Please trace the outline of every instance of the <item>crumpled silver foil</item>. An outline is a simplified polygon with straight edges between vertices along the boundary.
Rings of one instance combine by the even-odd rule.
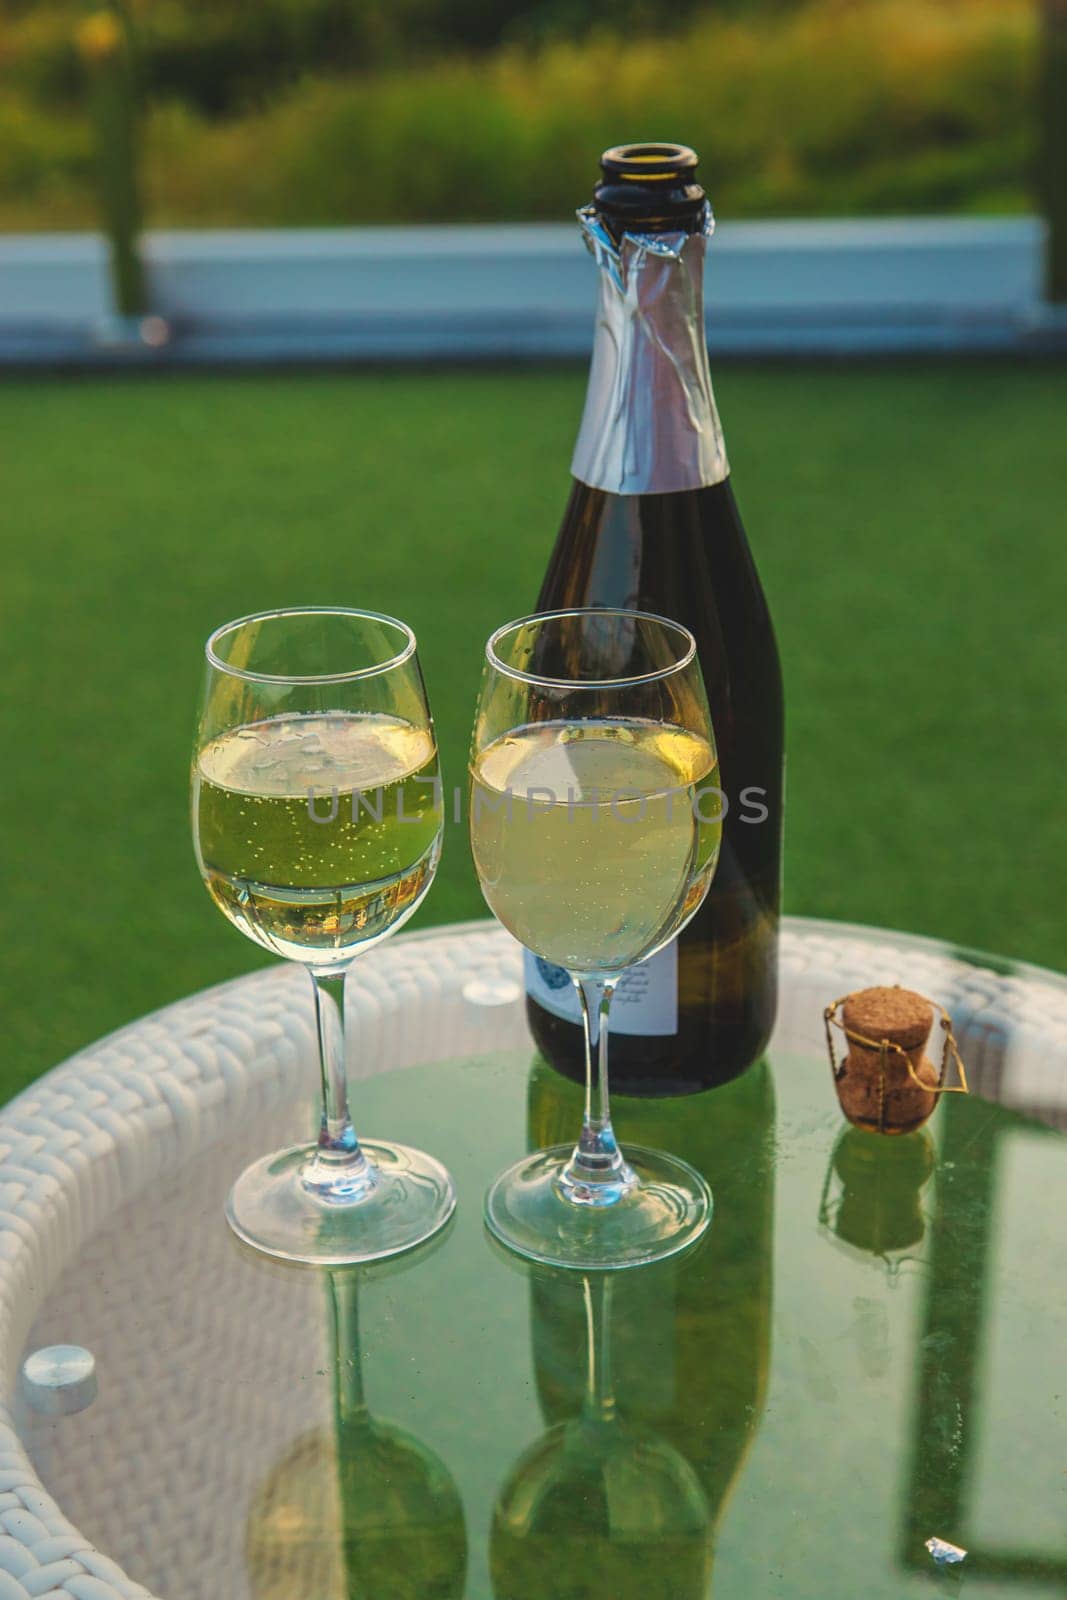
[[[968,1552],[963,1548],[934,1536],[925,1541],[925,1546],[930,1553],[935,1563],[940,1566],[958,1565],[967,1557]]]
[[[601,270],[600,296],[586,405],[572,463],[572,474],[586,484],[617,494],[676,492],[723,482],[729,469],[709,373],[703,321],[703,273],[707,241],[715,228],[710,206],[706,205],[702,227],[696,233],[625,234],[617,244],[592,205],[577,212],[586,243]]]
[[[622,246],[618,245],[593,204],[580,207],[576,213],[587,247],[599,266],[609,273],[621,293],[625,290],[626,266],[623,247],[628,244],[637,250],[675,261],[681,261],[683,246],[694,237],[711,238],[715,229],[715,221],[710,204],[705,201],[702,224],[695,234],[686,232],[650,234],[628,232],[623,235]]]

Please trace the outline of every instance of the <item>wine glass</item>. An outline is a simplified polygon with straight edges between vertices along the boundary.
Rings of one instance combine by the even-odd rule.
[[[711,1571],[712,1513],[693,1467],[668,1442],[648,1429],[620,1419],[611,1377],[610,1274],[583,1275],[580,1284],[585,1311],[586,1386],[580,1416],[553,1426],[515,1462],[497,1497],[491,1525],[489,1566],[497,1600],[533,1600],[546,1594],[545,1572],[554,1574],[558,1592],[577,1597],[609,1596],[618,1600],[703,1600],[708,1593]]]
[[[436,742],[412,630],[392,617],[343,608],[301,608],[256,614],[225,624],[210,636],[192,771],[192,831],[202,878],[218,908],[254,943],[307,967],[313,983],[322,1083],[322,1113],[319,1140],[264,1156],[238,1177],[227,1202],[227,1220],[240,1239],[271,1256],[312,1264],[343,1264],[373,1260],[405,1251],[442,1228],[455,1207],[452,1180],[438,1160],[400,1144],[358,1141],[348,1109],[343,1020],[344,977],[353,958],[381,942],[411,916],[429,891],[439,857],[444,814]]]
[[[503,626],[489,640],[471,751],[470,830],[473,856],[484,897],[497,918],[528,949],[567,972],[577,991],[585,1033],[586,1093],[580,1140],[526,1157],[497,1177],[486,1197],[486,1222],[496,1237],[519,1253],[544,1263],[595,1270],[636,1265],[672,1254],[696,1240],[711,1219],[711,1194],[703,1178],[690,1165],[660,1151],[618,1147],[610,1119],[607,1060],[609,1005],[622,973],[666,945],[698,910],[713,877],[720,845],[722,803],[713,730],[693,636],[682,625],[645,613],[606,609],[542,613]]]

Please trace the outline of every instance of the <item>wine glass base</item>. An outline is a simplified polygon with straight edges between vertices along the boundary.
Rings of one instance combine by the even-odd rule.
[[[485,1222],[492,1233],[509,1249],[545,1265],[603,1271],[643,1265],[678,1253],[694,1243],[708,1227],[712,1211],[712,1194],[703,1178],[690,1165],[666,1153],[629,1145],[622,1151],[640,1182],[611,1206],[581,1205],[565,1199],[557,1182],[574,1149],[569,1144],[536,1153],[517,1162],[494,1179],[485,1199]]]
[[[377,1181],[367,1195],[345,1204],[318,1197],[301,1184],[301,1169],[317,1154],[315,1144],[292,1147],[261,1158],[240,1174],[225,1204],[227,1221],[238,1238],[254,1249],[275,1258],[308,1265],[341,1266],[380,1260],[412,1249],[445,1227],[455,1208],[455,1192],[449,1172],[429,1154],[398,1144],[363,1140],[362,1151],[377,1170]]]

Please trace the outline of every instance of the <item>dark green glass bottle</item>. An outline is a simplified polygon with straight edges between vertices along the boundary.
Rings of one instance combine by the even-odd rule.
[[[779,661],[771,620],[736,503],[708,370],[703,308],[703,265],[710,217],[704,191],[695,181],[696,155],[680,145],[622,146],[602,157],[603,180],[580,219],[601,269],[600,306],[586,405],[572,466],[573,486],[536,609],[602,606],[647,610],[685,623],[696,638],[715,729],[726,808],[719,866],[707,900],[673,945],[620,985],[612,1009],[611,1078],[618,1091],[663,1096],[698,1091],[733,1078],[763,1052],[775,1020],[783,785],[783,702]],[[559,983],[555,971],[527,956],[528,1015],[538,1047],[561,1072],[580,1079],[584,1070],[581,1033],[569,986]]]

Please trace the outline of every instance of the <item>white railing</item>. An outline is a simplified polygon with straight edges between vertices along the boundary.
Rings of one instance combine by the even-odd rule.
[[[144,241],[154,310],[171,326],[170,342],[155,349],[141,343],[111,317],[106,245],[95,235],[0,236],[0,361],[53,364],[123,361],[159,363],[548,358],[587,355],[591,336],[595,273],[573,226],[530,225],[149,233]],[[934,350],[1005,350],[1067,346],[1064,312],[1045,305],[1041,293],[1044,227],[1038,218],[1002,219],[923,218],[725,223],[710,246],[707,284],[709,333],[714,351],[738,355],[853,354]]]

